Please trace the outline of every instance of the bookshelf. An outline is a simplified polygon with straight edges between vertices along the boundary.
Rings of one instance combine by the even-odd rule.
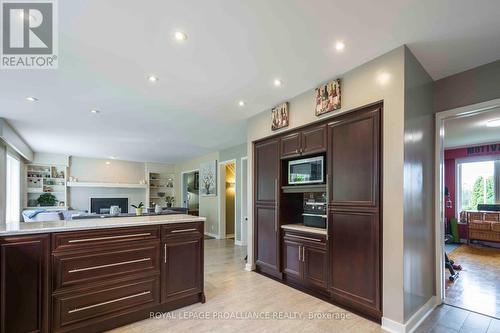
[[[67,209],[67,166],[42,164],[26,164],[25,181],[25,193],[24,208],[30,209],[34,208],[55,209]],[[38,199],[45,194],[52,194],[55,198],[56,202],[55,205],[47,206],[40,206]]]

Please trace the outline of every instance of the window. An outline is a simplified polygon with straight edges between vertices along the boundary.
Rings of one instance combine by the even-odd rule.
[[[491,158],[487,159],[462,161],[457,163],[457,207],[458,213],[464,210],[476,210],[478,204],[491,204],[500,203],[500,159],[494,159]]]
[[[11,155],[7,154],[6,181],[6,219],[7,223],[10,222],[19,221],[20,217],[20,161]]]

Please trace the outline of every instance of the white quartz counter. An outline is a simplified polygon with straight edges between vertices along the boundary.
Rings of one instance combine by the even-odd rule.
[[[282,225],[281,228],[287,230],[291,230],[305,232],[316,234],[325,235],[327,234],[326,229],[313,227],[305,226],[302,224],[285,224],[287,225]]]
[[[173,214],[171,215],[147,216],[125,217],[101,218],[64,221],[44,222],[24,222],[10,223],[6,225],[0,225],[0,236],[18,235],[44,233],[71,231],[100,229],[126,227],[167,224],[176,223],[197,222],[206,221],[206,217],[200,217],[182,214]]]

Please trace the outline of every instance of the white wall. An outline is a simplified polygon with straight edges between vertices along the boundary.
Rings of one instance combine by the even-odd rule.
[[[403,266],[403,178],[404,134],[404,67],[405,47],[400,47],[388,53],[346,73],[342,77],[342,109],[320,117],[325,118],[359,107],[382,100],[384,101],[383,126],[383,244],[383,284],[382,288],[383,306],[383,316],[400,323],[404,323]],[[289,100],[290,114],[290,125],[287,129],[297,127],[318,120],[314,113],[314,88]],[[249,170],[253,170],[253,152],[252,141],[277,133],[270,130],[270,110],[266,110],[261,113],[249,119],[247,130],[247,143]],[[249,263],[255,263],[253,248],[253,212],[250,208],[249,212],[248,235],[248,245]],[[248,185],[249,207],[253,207],[253,172],[249,172]]]

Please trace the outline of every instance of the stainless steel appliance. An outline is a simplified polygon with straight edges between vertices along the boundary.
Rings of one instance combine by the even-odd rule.
[[[307,226],[319,228],[326,228],[327,215],[326,214],[326,204],[325,195],[320,196],[314,196],[304,199],[303,212],[303,225]]]
[[[288,185],[311,184],[324,182],[324,156],[317,156],[303,159],[292,160],[288,162]]]

